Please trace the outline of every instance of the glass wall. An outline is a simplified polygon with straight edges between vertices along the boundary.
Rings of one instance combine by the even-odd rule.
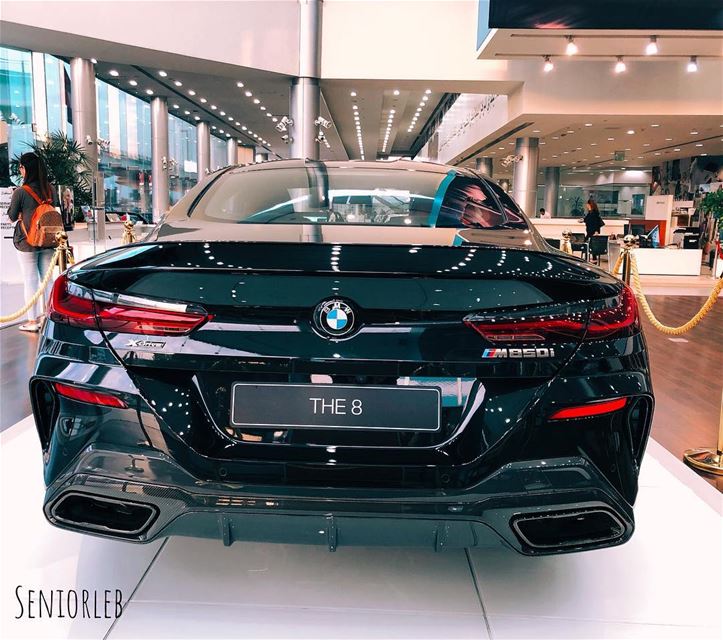
[[[211,134],[210,139],[210,168],[211,172],[224,167],[227,166],[226,149],[226,141]]]
[[[196,127],[173,115],[169,115],[169,177],[170,201],[172,205],[179,201],[183,195],[197,183],[197,144]]]
[[[98,134],[102,142],[99,155],[99,171],[104,172],[105,206],[108,212],[135,213],[149,218],[151,211],[151,129],[149,104],[119,89],[100,80],[96,80],[98,122]]]
[[[45,87],[47,106],[47,128],[50,133],[61,132],[72,138],[72,122],[70,88],[70,71],[69,64],[49,54],[44,54]]]
[[[10,186],[9,162],[14,157],[28,151],[28,145],[34,141],[33,124],[33,99],[32,62],[30,52],[0,47],[0,186]]]

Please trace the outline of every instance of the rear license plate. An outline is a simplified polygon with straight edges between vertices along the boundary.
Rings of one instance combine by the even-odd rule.
[[[434,431],[439,430],[441,395],[437,387],[381,387],[320,384],[271,384],[237,383],[232,388],[231,409],[231,424],[235,426],[289,428],[375,429],[413,431]]]

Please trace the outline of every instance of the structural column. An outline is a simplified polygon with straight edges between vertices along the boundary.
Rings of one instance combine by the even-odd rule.
[[[513,177],[513,197],[525,213],[533,218],[536,206],[537,178],[539,151],[539,139],[535,137],[516,138],[515,155],[521,158],[514,166]]]
[[[476,158],[476,170],[483,175],[492,178],[493,174],[493,163],[492,158],[482,157],[484,158]]]
[[[151,101],[151,126],[152,148],[152,207],[153,221],[157,222],[167,211],[169,207],[169,185],[168,162],[169,151],[168,128],[168,109],[166,97],[154,97]]]
[[[314,121],[319,117],[320,95],[319,78],[320,74],[321,32],[321,0],[299,0],[300,10],[299,65],[299,77],[292,81],[290,96],[290,118],[294,121],[290,133],[292,140],[290,147],[291,158],[319,159],[318,125]]]
[[[557,214],[560,180],[560,167],[546,167],[544,175],[545,179],[544,204],[545,209],[549,213],[551,217],[555,217]]]
[[[255,155],[255,162],[263,162],[268,161],[269,157],[269,153],[267,152],[257,152]]]
[[[232,137],[232,138],[227,139],[227,166],[234,166],[238,164],[238,139]]]
[[[196,131],[197,137],[197,167],[198,175],[197,182],[203,181],[210,171],[210,127],[208,122],[202,120],[197,123]]]
[[[71,92],[71,105],[73,125],[73,136],[76,142],[81,145],[87,156],[89,167],[92,173],[92,178],[94,182],[98,171],[98,158],[97,139],[98,135],[95,78],[94,65],[90,60],[79,58],[73,58],[70,62]]]

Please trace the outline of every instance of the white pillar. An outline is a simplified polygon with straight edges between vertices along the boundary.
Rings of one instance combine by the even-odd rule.
[[[197,182],[203,181],[210,171],[210,127],[208,122],[202,120],[197,123],[196,131],[197,137],[197,167],[198,173]]]
[[[87,155],[93,181],[98,170],[98,157],[97,140],[98,134],[94,64],[90,60],[79,58],[73,58],[70,62],[71,90],[71,106],[73,122],[73,137],[83,148]]]
[[[234,166],[238,164],[238,139],[231,137],[233,138],[228,138],[226,143],[227,145],[227,166]]]
[[[522,156],[520,160],[514,164],[513,179],[513,197],[517,203],[529,217],[534,217],[536,205],[537,179],[539,148],[539,139],[535,137],[525,137],[516,139],[515,150],[515,155]]]
[[[546,167],[544,174],[545,181],[544,202],[544,207],[551,217],[555,217],[557,214],[560,180],[560,167]]]
[[[153,221],[157,222],[168,211],[170,198],[169,187],[168,160],[169,154],[168,127],[168,112],[167,99],[163,97],[154,97],[151,101],[152,164],[152,207]]]
[[[492,178],[493,174],[493,163],[492,158],[482,157],[484,158],[476,158],[476,170],[483,175]]]

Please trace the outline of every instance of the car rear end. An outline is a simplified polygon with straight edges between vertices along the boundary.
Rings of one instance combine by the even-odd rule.
[[[279,242],[267,237],[219,240],[186,213],[166,221],[148,243],[112,251],[75,267],[56,283],[31,387],[36,421],[45,453],[46,515],[57,526],[139,542],[172,535],[316,544],[411,544],[447,548],[502,542],[526,554],[555,553],[620,544],[632,534],[637,479],[653,409],[645,346],[632,293],[619,282],[589,264],[550,250],[523,224],[487,231],[500,237],[495,243],[468,235],[487,233],[484,228],[457,229],[444,247],[439,228],[393,228],[396,242],[360,242],[378,227],[355,228],[357,242],[334,238],[358,225],[322,227],[326,238]],[[275,235],[290,232],[285,225],[273,228]]]

